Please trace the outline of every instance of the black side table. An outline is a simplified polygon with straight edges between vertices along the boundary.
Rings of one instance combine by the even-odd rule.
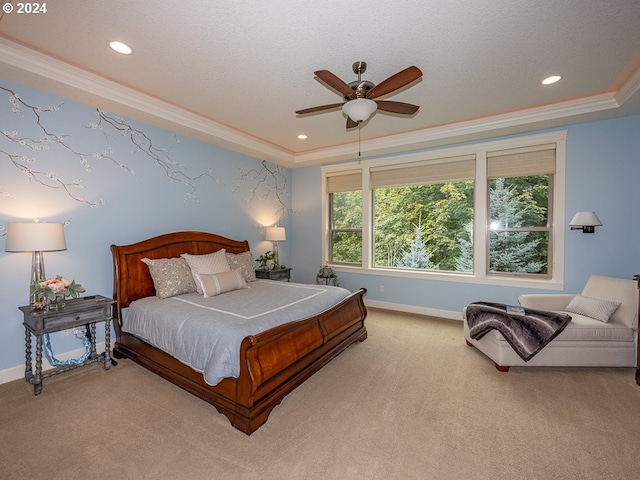
[[[102,360],[102,356],[97,354],[95,335],[97,322],[105,322],[105,340],[104,367],[106,371],[111,367],[110,348],[110,322],[112,318],[112,306],[116,300],[97,295],[78,298],[66,301],[65,307],[59,310],[34,309],[30,306],[23,306],[18,308],[24,313],[25,341],[25,380],[34,385],[34,394],[39,395],[42,390],[42,379],[50,377],[86,365]],[[90,337],[91,349],[89,356],[84,362],[55,368],[42,374],[42,365],[43,335],[54,332],[73,328],[83,326],[89,329],[87,333]],[[35,335],[36,341],[35,374],[33,370],[31,346],[31,335]]]
[[[256,278],[262,279],[279,280],[283,280],[290,281],[290,275],[292,268],[277,268],[270,270],[255,270]]]

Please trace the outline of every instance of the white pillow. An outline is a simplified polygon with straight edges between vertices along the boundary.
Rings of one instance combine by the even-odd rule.
[[[196,274],[197,282],[203,292],[205,298],[215,296],[227,292],[247,288],[247,285],[240,269],[237,269],[226,272],[222,272],[217,274]]]
[[[204,293],[196,276],[198,274],[213,274],[230,271],[229,265],[226,259],[225,248],[210,254],[199,255],[185,254],[180,255],[187,261],[190,268],[199,294],[203,294]]]
[[[622,303],[618,302],[604,300],[583,296],[578,294],[574,297],[566,308],[567,312],[579,314],[589,317],[602,322],[608,322],[611,317]]]

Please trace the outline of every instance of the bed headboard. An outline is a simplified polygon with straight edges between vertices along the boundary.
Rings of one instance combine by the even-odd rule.
[[[121,246],[111,245],[114,267],[114,295],[116,312],[114,316],[120,325],[122,324],[122,308],[128,307],[131,302],[140,298],[155,295],[155,291],[148,267],[140,260],[145,257],[152,259],[179,257],[182,253],[199,254],[205,254],[214,252],[224,248],[228,253],[239,253],[251,250],[246,240],[242,241],[233,240],[214,234],[202,232],[187,231],[170,233],[151,238],[137,243]]]

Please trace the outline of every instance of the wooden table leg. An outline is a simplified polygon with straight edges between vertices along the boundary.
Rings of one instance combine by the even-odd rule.
[[[30,382],[33,377],[32,352],[31,341],[31,334],[29,330],[25,327],[25,381]]]
[[[104,366],[105,370],[109,370],[111,366],[110,349],[110,321],[108,318],[105,322],[105,341],[104,362]]]
[[[35,376],[31,378],[30,382],[34,385],[34,393],[36,396],[40,394],[42,390],[42,361],[43,341],[42,334],[36,334],[36,355]]]

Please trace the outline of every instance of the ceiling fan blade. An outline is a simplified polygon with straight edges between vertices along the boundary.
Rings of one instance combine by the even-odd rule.
[[[356,97],[356,95],[352,88],[346,83],[334,74],[327,70],[321,70],[313,72],[315,75],[328,85],[344,95],[344,96],[352,99]]]
[[[354,121],[349,117],[347,117],[346,127],[347,129],[354,128],[358,126],[358,123]]]
[[[334,104],[320,106],[312,107],[296,111],[296,114],[301,115],[327,110],[335,108],[340,107],[344,104],[341,103],[338,103]]]
[[[405,86],[418,79],[422,76],[422,71],[418,68],[414,66],[411,66],[395,74],[375,86],[366,94],[366,98],[373,99],[385,95]]]
[[[419,106],[402,102],[389,101],[379,100],[375,100],[379,110],[388,112],[408,115],[412,115],[419,110]]]

